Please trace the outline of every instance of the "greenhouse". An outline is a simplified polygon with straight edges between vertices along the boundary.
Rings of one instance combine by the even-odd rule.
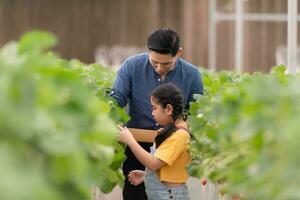
[[[298,43],[299,4],[297,0],[154,0],[148,1],[130,0],[0,0],[0,177],[0,200],[7,200],[160,200],[171,199],[188,200],[300,200],[300,156],[298,149],[300,123],[300,50]]]

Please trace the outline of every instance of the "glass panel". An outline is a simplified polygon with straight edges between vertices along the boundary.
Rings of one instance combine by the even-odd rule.
[[[277,57],[277,53],[282,47],[286,48],[287,40],[287,22],[244,22],[244,48],[243,46],[244,53],[244,70],[253,72],[254,71],[258,71],[269,72],[270,68],[279,64],[276,62],[282,62],[277,59],[283,60]]]
[[[230,22],[226,21],[227,22],[222,22],[218,23],[217,28],[217,44],[216,55],[217,53],[216,60],[216,70],[234,70],[234,55],[235,35],[234,22]]]
[[[243,39],[243,62],[242,66],[244,72],[252,72],[256,71],[269,72],[272,67],[278,64],[286,62],[287,34],[287,22],[244,22]],[[234,22],[223,21],[217,24],[217,43],[216,70],[234,70],[234,59],[235,37]],[[300,41],[300,21],[298,24],[298,41]],[[298,53],[300,54],[300,48]]]
[[[282,14],[286,14],[287,10],[288,0],[243,0],[244,4],[244,12],[247,13],[271,13],[275,14],[277,13]],[[234,13],[235,11],[235,0],[216,0],[217,4],[217,8],[218,12],[223,13]],[[298,3],[298,13],[300,13],[300,3]]]
[[[234,13],[235,11],[235,0],[216,0],[217,2],[217,8],[218,12],[223,13]]]
[[[288,0],[244,0],[244,12],[247,13],[268,13],[277,14],[275,13],[286,14],[287,12],[287,8]]]

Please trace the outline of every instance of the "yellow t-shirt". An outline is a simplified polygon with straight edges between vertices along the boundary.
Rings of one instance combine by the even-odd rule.
[[[184,130],[180,129],[175,132],[160,145],[156,151],[154,155],[156,157],[168,164],[166,164],[157,171],[159,178],[160,176],[160,181],[165,181],[175,183],[184,183],[188,180],[188,175],[186,169],[187,165],[191,162],[191,158],[189,153],[190,139],[190,134]]]

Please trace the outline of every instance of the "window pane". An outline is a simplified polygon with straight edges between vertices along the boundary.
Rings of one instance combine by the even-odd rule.
[[[249,13],[271,13],[276,14],[274,13],[286,14],[287,12],[287,8],[288,0],[245,0],[244,3],[244,12]]]
[[[234,13],[235,11],[235,0],[216,0],[217,2],[217,8],[218,12],[223,13]]]

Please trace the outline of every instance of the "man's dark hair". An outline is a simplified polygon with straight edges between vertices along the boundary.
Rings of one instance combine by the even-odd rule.
[[[177,33],[171,29],[167,28],[162,28],[156,30],[151,33],[150,34],[147,41],[147,46],[149,50],[157,52],[163,54],[170,54],[171,56],[175,56],[177,53],[180,47],[180,39]]]

